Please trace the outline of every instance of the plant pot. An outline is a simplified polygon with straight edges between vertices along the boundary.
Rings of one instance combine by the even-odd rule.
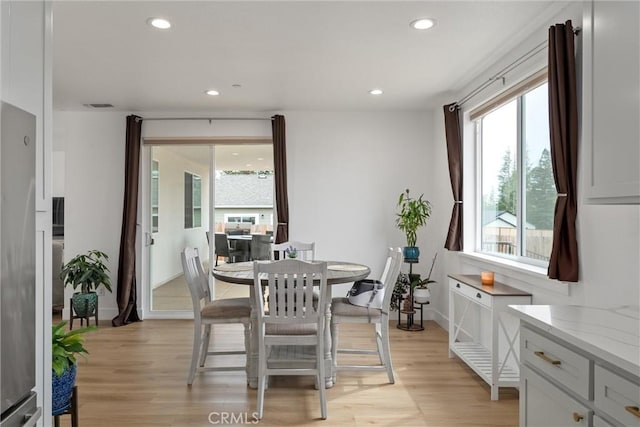
[[[417,263],[419,259],[420,252],[418,247],[412,246],[411,247],[407,246],[408,247],[404,247],[403,251],[404,259],[405,262],[413,263]]]
[[[71,404],[71,398],[76,379],[77,365],[73,365],[68,367],[59,378],[52,369],[52,415],[59,415],[68,410]]]
[[[94,316],[97,307],[98,295],[94,292],[87,293],[75,293],[72,298],[72,308],[76,315],[82,317]]]
[[[421,304],[428,302],[430,298],[430,292],[428,288],[416,288],[413,293],[414,301],[418,303],[423,303]]]

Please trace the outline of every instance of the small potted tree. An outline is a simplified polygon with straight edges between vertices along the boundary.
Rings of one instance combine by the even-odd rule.
[[[425,225],[431,214],[431,205],[429,201],[423,199],[424,195],[422,195],[417,199],[411,198],[408,189],[401,193],[398,202],[398,206],[400,210],[397,214],[396,223],[397,227],[406,234],[407,245],[404,249],[404,256],[405,262],[416,263],[420,254],[419,249],[416,245],[418,228]]]
[[[71,285],[75,291],[80,287],[80,291],[73,294],[71,308],[79,317],[87,318],[95,315],[97,307],[98,297],[95,291],[101,284],[111,293],[111,284],[109,274],[109,270],[105,263],[109,259],[105,253],[98,250],[90,250],[85,254],[81,254],[76,256],[63,266],[60,276],[65,285]]]
[[[65,329],[66,321],[62,321],[56,325],[52,325],[52,415],[59,415],[68,410],[71,404],[71,398],[76,377],[77,367],[76,354],[85,357],[88,353],[84,346],[84,333],[96,328],[93,326],[87,327],[67,332]]]

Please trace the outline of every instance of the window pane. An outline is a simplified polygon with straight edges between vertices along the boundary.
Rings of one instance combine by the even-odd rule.
[[[152,160],[151,183],[151,199],[152,221],[152,232],[154,233],[158,232],[158,222],[159,188],[159,165],[158,161]]]
[[[523,95],[523,146],[526,168],[524,172],[525,194],[523,201],[525,215],[523,222],[525,230],[523,234],[523,255],[530,258],[548,261],[550,256],[552,241],[554,208],[556,199],[556,193],[550,156],[550,145],[549,136],[547,83]]]
[[[193,206],[194,208],[199,207],[197,208],[201,207],[201,180],[200,176],[196,175],[193,175]]]
[[[193,208],[193,203],[192,198],[193,194],[192,190],[193,186],[192,174],[185,172],[184,195],[184,228],[193,228],[193,218],[192,214]]]
[[[193,205],[193,227],[201,227],[201,178],[197,175],[193,175],[193,197],[192,201]]]
[[[518,139],[517,116],[517,99],[509,103],[484,116],[481,120],[481,128],[482,193],[482,224],[481,233],[482,251],[516,255],[517,233],[517,143]]]
[[[201,208],[194,208],[193,211],[193,227],[201,227]]]

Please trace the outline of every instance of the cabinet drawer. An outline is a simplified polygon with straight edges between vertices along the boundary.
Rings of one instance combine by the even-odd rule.
[[[640,386],[607,369],[596,364],[594,371],[594,384],[595,404],[596,408],[606,413],[616,420],[626,426],[640,426]]]
[[[590,360],[551,340],[525,327],[521,330],[521,358],[523,362],[536,368],[547,376],[579,394],[584,399],[591,400],[590,383]]]
[[[454,291],[471,299],[476,301],[486,307],[490,308],[492,305],[492,296],[471,286],[465,284],[458,281],[451,281],[451,286]]]

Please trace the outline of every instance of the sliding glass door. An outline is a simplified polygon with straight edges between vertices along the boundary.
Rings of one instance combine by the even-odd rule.
[[[249,260],[251,235],[272,233],[273,227],[273,157],[271,144],[172,145],[150,145],[144,155],[148,172],[143,184],[145,192],[142,223],[145,230],[143,254],[143,304],[146,317],[188,317],[192,311],[191,297],[182,272],[180,253],[185,246],[198,248],[205,271],[216,263]],[[248,295],[248,287],[213,282],[210,277],[213,298],[225,298]],[[236,259],[215,258],[215,233],[227,235],[230,247],[244,254]]]

